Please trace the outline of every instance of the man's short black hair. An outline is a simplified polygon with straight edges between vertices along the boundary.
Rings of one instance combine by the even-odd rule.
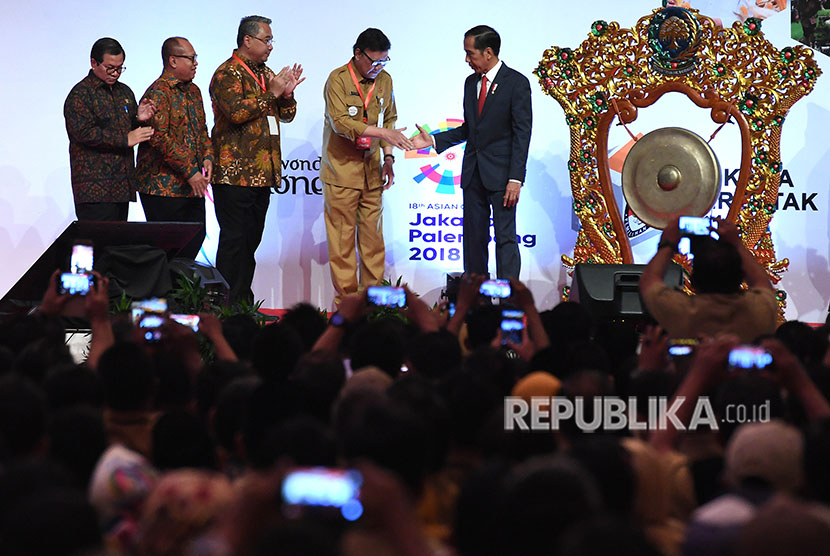
[[[352,50],[359,50],[363,52],[370,50],[378,52],[383,52],[387,51],[391,48],[391,44],[388,38],[381,30],[374,28],[367,28],[358,36]]]
[[[474,38],[474,48],[482,52],[488,47],[492,49],[494,55],[498,56],[499,54],[501,41],[498,33],[491,27],[484,25],[480,25],[472,28],[466,32],[464,36],[465,38],[472,37]]]
[[[695,256],[692,267],[691,279],[691,285],[697,293],[723,293],[728,294],[740,292],[743,279],[743,269],[740,254],[735,246],[724,241],[719,241],[705,237],[695,237],[692,249]]]
[[[164,67],[167,67],[169,58],[182,50],[182,46],[181,41],[187,40],[182,37],[170,37],[163,42],[161,53]]]
[[[116,39],[105,37],[97,40],[92,47],[90,57],[98,63],[102,63],[105,55],[109,54],[113,56],[117,56],[125,53],[121,45]]]
[[[250,36],[254,37],[259,33],[259,24],[264,24],[271,25],[272,20],[263,16],[251,15],[252,16],[247,16],[241,19],[238,30],[237,39],[237,46],[241,47],[244,41],[244,36]]]

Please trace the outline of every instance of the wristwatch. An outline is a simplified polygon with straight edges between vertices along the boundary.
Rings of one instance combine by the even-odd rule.
[[[329,319],[329,325],[336,327],[346,327],[349,323],[341,313],[335,312]]]

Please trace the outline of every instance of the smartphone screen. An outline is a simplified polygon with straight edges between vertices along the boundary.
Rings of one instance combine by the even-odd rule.
[[[502,333],[502,345],[506,345],[508,341],[517,344],[522,344],[522,332],[524,329],[524,312],[520,310],[510,309],[506,309],[502,311],[501,329]]]
[[[299,468],[288,473],[283,480],[281,491],[285,513],[291,517],[299,516],[309,507],[337,509],[344,519],[351,521],[357,520],[363,514],[363,507],[360,501],[360,488],[363,482],[362,475],[356,470],[319,467],[315,468]]]
[[[369,303],[376,306],[391,307],[406,307],[406,294],[404,288],[400,287],[382,286],[370,286],[367,290],[367,297]]]
[[[77,243],[73,245],[70,260],[70,272],[74,274],[88,274],[92,272],[93,268],[93,247],[91,244],[81,243]]]
[[[178,323],[188,327],[195,332],[198,332],[200,319],[199,315],[179,314],[171,314],[170,318]]]
[[[87,295],[94,282],[94,277],[90,274],[62,273],[58,284],[58,295]]]
[[[768,366],[772,363],[772,355],[762,348],[757,346],[745,345],[732,349],[729,354],[728,363],[730,369],[735,370],[741,369],[744,370],[755,370],[762,369]]]
[[[508,280],[498,279],[493,280],[487,280],[482,283],[480,289],[481,294],[488,297],[503,298],[508,298],[511,294],[510,284]]]
[[[688,235],[703,236],[707,235],[715,239],[719,238],[717,232],[709,228],[717,228],[717,221],[707,217],[701,217],[681,216],[678,223],[680,231]]]

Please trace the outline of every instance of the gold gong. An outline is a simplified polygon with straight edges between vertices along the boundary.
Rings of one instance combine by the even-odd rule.
[[[706,141],[696,134],[683,128],[670,127],[655,130],[645,135],[636,142],[629,152],[624,162],[622,174],[622,190],[629,207],[641,221],[654,228],[662,229],[677,215],[702,216],[708,213],[713,206],[720,188],[720,167],[716,156]]]

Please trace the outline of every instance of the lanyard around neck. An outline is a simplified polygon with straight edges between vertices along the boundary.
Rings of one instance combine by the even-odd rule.
[[[365,97],[362,91],[355,73],[352,67],[351,60],[348,64],[349,71],[354,84],[360,97],[363,102],[364,110],[363,119],[364,123],[368,121],[368,117],[367,113],[369,104],[373,93],[375,89],[376,82],[373,81],[372,85]]]
[[[246,63],[234,53],[233,56],[253,78],[263,91],[263,92],[267,92],[265,81],[265,76],[263,75],[259,79]]]

